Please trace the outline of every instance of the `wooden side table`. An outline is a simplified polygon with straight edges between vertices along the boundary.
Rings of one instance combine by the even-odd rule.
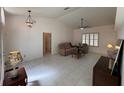
[[[10,74],[9,72],[11,71],[5,72],[5,73],[3,85],[6,86],[20,86],[18,85],[22,86],[26,86],[27,84],[27,75],[24,67],[20,68],[18,68],[18,73],[19,75],[17,79],[13,79],[9,78]]]

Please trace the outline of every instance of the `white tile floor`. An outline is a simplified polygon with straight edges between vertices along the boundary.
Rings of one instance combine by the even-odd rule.
[[[80,59],[73,58],[70,56],[65,56],[55,55],[44,57],[40,59],[33,60],[28,62],[24,62],[20,65],[25,67],[28,77],[28,85],[35,86],[39,86],[37,85],[44,86],[83,86],[92,85],[92,73],[93,67],[101,55],[92,53],[90,53],[86,55],[81,57]]]

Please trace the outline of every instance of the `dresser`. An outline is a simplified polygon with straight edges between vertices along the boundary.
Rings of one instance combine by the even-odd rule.
[[[16,68],[18,69],[18,73],[19,75],[17,79],[13,79],[9,78],[10,74],[10,71],[12,71],[12,69],[7,71],[8,72],[5,72],[4,80],[3,85],[6,86],[26,86],[27,84],[27,75],[24,67],[20,67],[22,68]]]
[[[92,81],[94,87],[95,86],[118,86],[119,84],[119,78],[117,76],[113,76],[111,75],[111,71],[112,70],[108,69],[109,59],[108,57],[101,56],[97,63],[96,64],[93,69],[93,83]]]

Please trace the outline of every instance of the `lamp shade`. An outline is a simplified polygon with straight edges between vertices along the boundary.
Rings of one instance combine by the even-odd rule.
[[[17,63],[23,61],[21,54],[19,51],[13,51],[9,53],[9,61],[15,63]]]
[[[117,49],[120,49],[120,46],[117,45],[116,44],[115,49],[119,50]]]
[[[108,44],[107,47],[108,48],[113,48],[113,45],[112,44]]]

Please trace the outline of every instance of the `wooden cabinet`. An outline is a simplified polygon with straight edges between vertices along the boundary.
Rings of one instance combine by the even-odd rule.
[[[109,59],[108,57],[101,56],[97,63],[96,64],[93,69],[93,85],[96,86],[118,86],[119,84],[119,78],[115,76],[113,76],[111,75],[111,71],[112,70],[108,69]]]

